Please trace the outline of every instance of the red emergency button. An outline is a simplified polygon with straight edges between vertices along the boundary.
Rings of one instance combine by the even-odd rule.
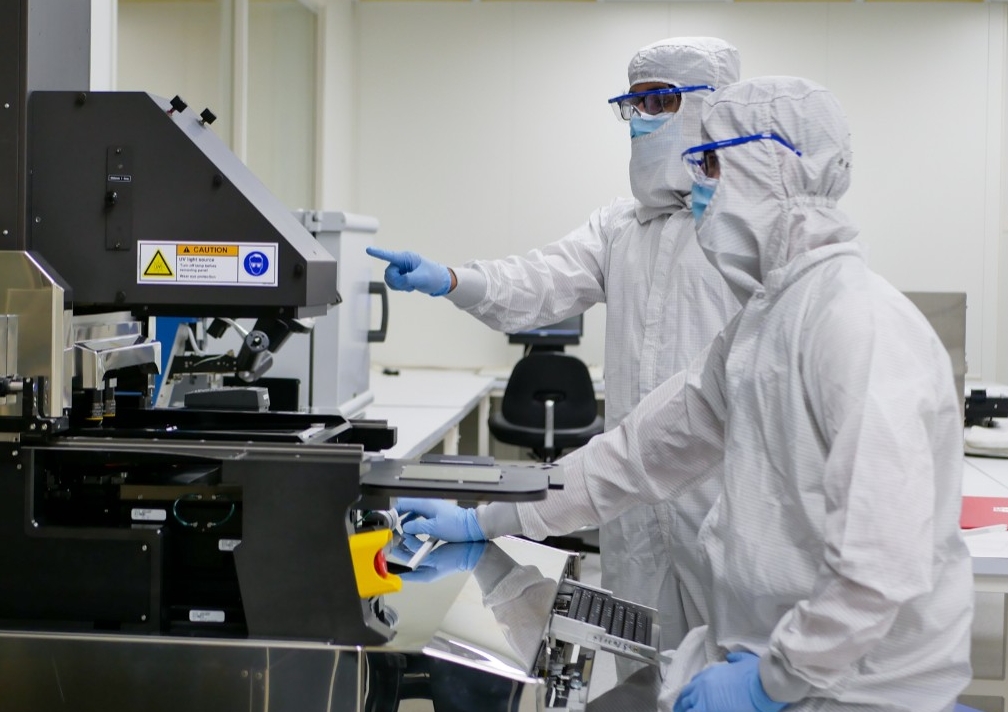
[[[379,550],[374,557],[374,561],[375,571],[383,578],[387,578],[388,572],[387,562],[383,550]]]

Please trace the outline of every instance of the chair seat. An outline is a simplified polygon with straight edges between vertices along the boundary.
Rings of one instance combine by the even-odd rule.
[[[488,428],[496,439],[509,444],[531,448],[535,456],[545,461],[552,461],[561,455],[563,450],[582,446],[603,430],[604,422],[598,411],[598,406],[593,384],[587,366],[576,357],[560,352],[532,352],[521,359],[512,370],[501,403],[501,409],[488,417]],[[552,434],[552,446],[546,447],[547,427]]]
[[[529,427],[509,422],[499,413],[493,413],[488,420],[489,431],[499,440],[515,445],[527,447],[541,447],[543,443],[543,429],[539,427]],[[555,449],[564,449],[580,447],[587,443],[591,438],[603,431],[604,423],[602,416],[596,416],[593,422],[585,426],[573,428],[554,429],[553,436]]]

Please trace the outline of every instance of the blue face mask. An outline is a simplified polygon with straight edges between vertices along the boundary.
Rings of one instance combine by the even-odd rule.
[[[713,179],[708,179],[709,182],[703,183],[694,182],[692,186],[691,197],[692,212],[695,220],[698,225],[717,187],[717,181]]]
[[[665,113],[656,115],[636,115],[631,118],[629,123],[630,127],[631,138],[634,138],[651,133],[659,128],[667,121],[675,115],[674,113]]]

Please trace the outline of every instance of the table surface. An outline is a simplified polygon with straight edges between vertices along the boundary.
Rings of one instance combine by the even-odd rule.
[[[974,496],[1008,497],[1008,460],[1000,458],[992,458],[973,456],[966,456],[964,460],[963,475],[963,494]]]
[[[1008,497],[1008,459],[970,456],[964,458],[963,479],[963,494],[969,496]],[[989,534],[967,535],[966,540],[972,556],[974,574],[1008,576],[1008,531]]]
[[[473,371],[439,369],[397,368],[397,369],[372,369],[370,385],[375,406],[389,407],[443,407],[471,409],[493,388],[494,378],[488,375],[480,375]]]
[[[495,383],[491,376],[481,376],[472,371],[459,370],[408,368],[385,369],[377,367],[370,373],[370,388],[374,400],[364,411],[363,418],[384,420],[397,429],[397,445],[381,454],[390,459],[412,459],[428,451],[440,442],[471,412],[487,397]]]
[[[396,428],[397,441],[395,446],[381,453],[386,459],[413,459],[427,452],[441,442],[450,429],[459,423],[467,413],[458,408],[446,407],[383,406],[371,405],[364,412],[364,418],[382,420]]]

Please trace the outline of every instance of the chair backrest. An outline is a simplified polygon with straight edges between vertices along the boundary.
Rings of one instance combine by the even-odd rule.
[[[598,408],[591,376],[586,365],[577,357],[560,352],[533,352],[520,360],[513,369],[505,389],[501,404],[501,414],[510,422],[524,425],[542,427],[544,420],[546,399],[554,400],[554,428],[561,429],[583,427],[592,424],[598,413]]]

